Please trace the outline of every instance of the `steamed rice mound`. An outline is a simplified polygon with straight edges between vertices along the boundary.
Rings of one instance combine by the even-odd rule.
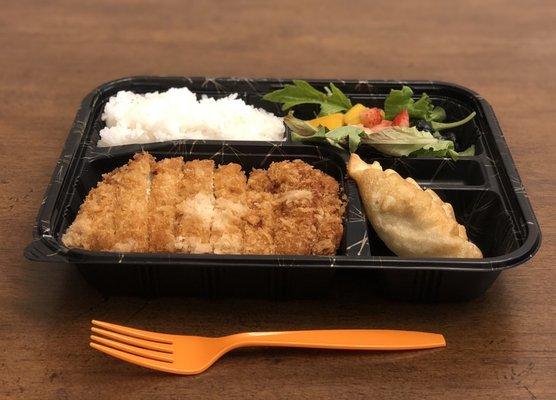
[[[235,94],[219,99],[204,96],[198,101],[196,95],[186,88],[172,88],[165,92],[138,94],[128,91],[120,91],[109,99],[101,118],[107,125],[100,132],[99,147],[157,142],[181,139],[279,141],[283,140],[285,130],[282,119],[264,110],[248,105]]]

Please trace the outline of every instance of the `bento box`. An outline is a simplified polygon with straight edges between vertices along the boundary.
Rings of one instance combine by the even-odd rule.
[[[344,277],[367,283],[388,297],[418,301],[450,301],[471,299],[484,293],[503,270],[523,263],[532,257],[540,245],[540,229],[493,111],[484,99],[468,89],[448,83],[424,81],[376,81],[332,80],[334,84],[356,102],[371,106],[382,103],[391,89],[407,84],[418,94],[425,92],[451,115],[460,118],[475,110],[475,120],[460,129],[461,136],[476,137],[474,156],[464,156],[455,161],[448,158],[386,156],[368,147],[360,147],[356,152],[366,162],[378,161],[386,168],[391,168],[404,177],[410,176],[423,187],[431,188],[445,201],[451,203],[460,223],[466,226],[469,238],[481,248],[485,258],[477,259],[438,258],[417,259],[397,257],[382,242],[365,216],[357,185],[347,176],[346,165],[349,154],[333,147],[292,141],[289,128],[283,141],[262,142],[246,141],[183,140],[105,147],[96,147],[104,123],[101,118],[103,107],[111,96],[122,90],[142,93],[167,90],[172,87],[186,87],[195,93],[217,98],[235,92],[247,103],[281,116],[283,112],[278,105],[263,100],[263,94],[282,87],[291,81],[272,79],[157,77],[144,76],[119,79],[102,85],[85,97],[78,112],[39,211],[32,241],[23,252],[29,260],[55,263],[64,262],[75,264],[88,282],[104,293],[152,296],[167,295],[214,295],[289,297],[321,295],[333,289],[338,280]],[[103,174],[127,163],[134,153],[146,150],[157,159],[180,156],[190,159],[213,159],[216,164],[238,162],[244,170],[267,167],[274,161],[300,159],[336,179],[347,200],[342,239],[336,255],[327,256],[188,254],[168,253],[97,252],[65,247],[60,238],[74,219],[89,190],[95,186]],[[331,81],[307,80],[315,88],[321,88]],[[312,110],[300,108],[298,115],[309,118]]]

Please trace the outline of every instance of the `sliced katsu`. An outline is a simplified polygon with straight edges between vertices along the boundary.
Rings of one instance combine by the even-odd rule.
[[[103,175],[103,179],[97,186],[90,191],[81,207],[75,220],[62,237],[63,243],[69,247],[75,247],[97,251],[142,252],[148,251],[148,205],[151,176],[151,171],[155,164],[153,157],[146,153],[136,154],[129,163],[109,173]]]
[[[184,179],[184,160],[180,157],[163,159],[154,166],[151,182],[148,219],[149,243],[149,251],[156,252],[172,252],[177,250],[176,241],[176,233],[177,205],[181,203],[185,200],[185,192],[181,186],[181,183]]]
[[[216,166],[212,160],[193,160],[185,162],[182,157],[163,159],[157,162],[147,153],[136,154],[127,164],[103,176],[103,180],[90,192],[81,206],[76,218],[61,239],[66,246],[98,251],[137,252],[179,252],[193,254],[211,253],[222,254],[332,255],[336,253],[342,237],[345,200],[341,198],[339,184],[335,179],[299,160],[272,163],[267,170],[254,169],[247,178],[240,165],[233,163]]]
[[[244,219],[247,209],[246,204],[246,177],[239,164],[231,163],[224,165],[220,165],[216,170],[214,174],[214,187],[215,207],[211,233],[211,243],[214,254],[239,254],[243,253],[244,238]]]
[[[275,241],[277,254],[315,254],[330,255],[335,254],[340,243],[343,230],[342,220],[345,208],[345,202],[340,197],[339,185],[335,179],[319,170],[300,160],[272,163],[268,170],[268,174],[273,186],[273,190],[276,195],[276,208]]]
[[[184,200],[176,206],[176,249],[181,252],[188,253],[210,253],[214,250],[211,241],[211,226],[214,219],[215,212],[214,208],[215,202],[213,183],[214,177],[214,162],[211,160],[193,160],[185,163],[183,171],[183,178],[180,182],[180,189],[184,194]]]
[[[275,196],[275,207],[274,240],[277,254],[295,255],[310,255],[315,241],[317,230],[317,221],[316,210],[313,206],[315,201],[313,192],[303,185],[304,178],[301,169],[301,164],[307,165],[301,162],[284,161],[272,163],[268,169],[268,175],[272,185],[272,190]]]
[[[272,192],[272,185],[266,170],[254,169],[250,174],[248,180],[246,198],[247,209],[244,220],[244,244],[243,249],[245,254],[265,254],[269,255],[276,254],[276,248],[274,240],[275,208],[275,197]]]

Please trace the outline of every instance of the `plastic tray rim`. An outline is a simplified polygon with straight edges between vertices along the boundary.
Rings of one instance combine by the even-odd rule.
[[[510,253],[501,256],[478,259],[450,259],[438,258],[416,259],[374,256],[357,259],[353,265],[344,265],[343,258],[353,260],[351,256],[307,256],[309,260],[322,261],[321,257],[334,259],[338,267],[364,267],[372,269],[389,268],[479,271],[501,270],[516,266],[530,259],[539,249],[541,242],[541,232],[529,202],[525,200],[526,194],[522,186],[516,189],[523,190],[524,196],[516,196],[519,206],[529,215],[531,220],[527,222],[527,235],[522,245]],[[69,168],[64,169],[64,165],[69,167],[77,155],[75,151],[83,138],[75,138],[78,133],[82,136],[90,120],[90,116],[100,96],[111,87],[131,82],[159,80],[186,80],[191,82],[195,79],[203,79],[207,82],[247,80],[248,81],[285,83],[290,82],[292,78],[285,79],[277,78],[247,78],[225,77],[218,78],[170,76],[132,76],[115,79],[98,86],[86,95],[81,102],[60,157],[46,191],[48,193],[53,183],[63,181]],[[315,83],[327,83],[336,81],[355,84],[396,84],[445,86],[459,91],[479,102],[484,112],[489,126],[500,150],[504,150],[504,155],[501,159],[507,172],[511,172],[517,178],[511,184],[522,183],[491,105],[480,95],[472,90],[457,84],[443,81],[419,80],[407,80],[309,79]],[[69,250],[50,234],[50,216],[44,216],[46,204],[54,200],[45,197],[41,205],[33,232],[33,241],[26,247],[24,254],[26,258],[36,261],[48,261],[84,263],[83,260],[70,259],[71,255],[83,250]],[[131,263],[135,256],[145,253],[101,253],[107,255],[121,254],[122,263]],[[114,263],[114,259],[102,261],[102,257],[93,257],[86,263]],[[185,261],[184,256],[199,256],[197,255],[178,255],[174,253],[168,253],[179,264]],[[222,255],[201,255],[217,260],[222,260]],[[243,259],[247,256],[229,256],[224,256],[233,260]],[[262,260],[266,257],[276,260],[276,256],[251,256]],[[480,263],[488,263],[491,268],[476,267]],[[291,256],[298,261],[304,260],[303,256]],[[453,267],[445,264],[449,263],[460,265]],[[380,265],[364,265],[378,262]],[[268,143],[285,143],[285,141]],[[73,153],[68,157],[70,149]],[[166,263],[170,262],[166,255]]]

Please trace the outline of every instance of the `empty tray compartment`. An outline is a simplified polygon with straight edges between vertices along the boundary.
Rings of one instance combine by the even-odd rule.
[[[456,161],[450,159],[436,158],[414,158],[398,157],[378,158],[361,149],[358,153],[365,162],[370,163],[377,161],[380,163],[383,169],[392,169],[399,173],[403,178],[410,177],[422,186],[453,187],[480,186],[485,185],[486,179],[486,173],[481,162],[474,159],[460,159]]]

